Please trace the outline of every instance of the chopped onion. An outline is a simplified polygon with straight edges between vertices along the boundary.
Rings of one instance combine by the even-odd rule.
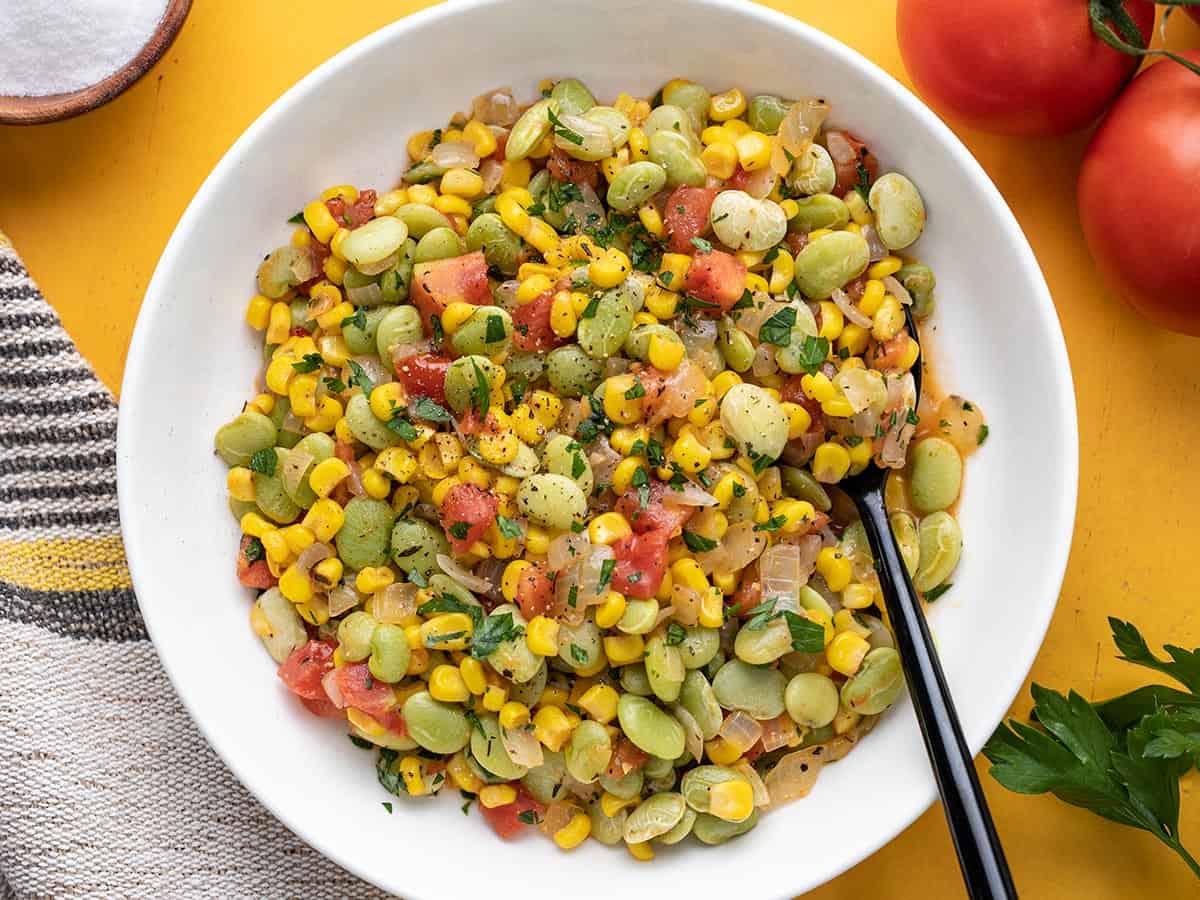
[[[768,753],[787,745],[791,741],[798,737],[797,725],[786,712],[775,718],[761,722],[763,731],[761,739],[764,751]]]
[[[868,245],[871,262],[876,262],[890,255],[890,251],[882,242],[877,231],[872,224],[862,225],[861,232],[861,236],[867,241]]]
[[[694,557],[707,575],[714,571],[729,572],[737,572],[758,558],[766,547],[767,541],[764,533],[755,531],[755,522],[745,521],[730,526],[716,548],[698,554]]]
[[[657,393],[655,408],[646,421],[651,429],[670,418],[684,418],[694,409],[696,400],[708,394],[709,382],[702,369],[685,358],[677,368],[667,376]]]
[[[485,604],[490,610],[491,605],[503,602],[503,594],[499,587],[501,582],[503,573],[510,560],[490,557],[479,562],[473,570],[476,577],[493,585],[491,589],[483,594],[484,599],[491,602]],[[524,534],[524,525],[522,524],[522,531]]]
[[[819,746],[798,751],[785,755],[766,777],[765,782],[770,798],[770,806],[777,807],[792,800],[804,797],[812,790],[824,762],[822,748]]]
[[[394,583],[373,594],[372,609],[374,618],[378,621],[396,624],[411,617],[416,612],[418,587],[411,583]]]
[[[606,358],[603,371],[606,378],[625,373],[629,371],[632,361],[626,358],[615,356]]]
[[[508,729],[501,726],[500,730],[502,743],[511,761],[516,765],[530,768],[542,765],[544,761],[544,756],[541,744],[536,737],[532,727],[525,727],[513,729]]]
[[[755,171],[746,179],[744,189],[746,193],[755,198],[761,200],[768,197],[778,184],[780,176],[775,170],[768,166],[768,167]]]
[[[539,828],[544,833],[551,836],[567,825],[579,810],[576,804],[566,800],[554,800],[547,807]]]
[[[906,461],[907,447],[915,431],[915,426],[908,421],[907,414],[910,409],[915,409],[917,402],[914,379],[911,373],[906,373],[902,376],[886,379],[888,387],[888,401],[881,418],[881,422],[888,422],[888,427],[877,457],[878,461],[887,468],[902,468]],[[896,421],[891,421],[894,412]]]
[[[757,291],[752,294],[752,305],[736,311],[732,314],[738,327],[756,340],[762,324],[779,310],[788,305],[785,301],[777,300],[765,292]],[[814,336],[816,331],[814,326]]]
[[[709,507],[718,505],[719,501],[711,494],[688,481],[679,491],[673,489],[663,493],[662,501],[665,506],[687,507]]]
[[[751,366],[752,373],[757,377],[762,378],[775,374],[778,369],[776,357],[776,347],[770,343],[764,342],[757,347]]]
[[[355,266],[363,275],[374,276],[386,271],[396,265],[399,260],[399,250],[389,255],[378,261],[371,263],[360,263]]]
[[[574,218],[577,223],[588,223],[588,228],[603,228],[607,223],[607,211],[595,190],[589,185],[585,183],[577,184],[581,199],[568,202],[563,206],[562,213],[568,220]]]
[[[437,564],[445,574],[464,587],[473,592],[485,593],[491,590],[493,586],[490,582],[477,577],[448,555],[440,553],[435,556]]]
[[[302,551],[294,564],[298,570],[306,574],[319,562],[334,555],[334,550],[330,545],[320,542],[315,542]]]
[[[474,98],[471,105],[473,117],[486,124],[493,125],[510,126],[516,122],[522,112],[510,87],[500,87],[485,92]]]
[[[743,759],[731,768],[743,775],[750,782],[753,792],[754,806],[762,808],[770,805],[770,795],[763,780],[752,766]]]
[[[590,541],[587,531],[577,533],[565,532],[552,539],[547,549],[547,564],[552,571],[559,572],[574,564],[582,562],[590,553]]]
[[[704,743],[702,730],[694,717],[680,703],[673,703],[670,708],[671,713],[683,728],[685,733],[685,748],[693,757],[697,761],[703,760],[704,751]]]
[[[882,283],[887,291],[897,298],[903,305],[909,306],[913,304],[913,299],[905,287],[893,276],[889,275],[882,279]]]
[[[503,164],[497,160],[489,158],[483,161],[480,166],[479,173],[483,181],[483,189],[486,194],[492,194],[500,182],[503,170]]]
[[[359,596],[353,588],[346,585],[340,585],[330,591],[327,599],[330,617],[336,617],[358,606],[360,600]]]
[[[691,626],[697,624],[699,616],[701,597],[695,589],[676,581],[672,586],[671,595],[671,607],[674,612],[675,620],[685,626]]]
[[[309,300],[305,311],[306,320],[314,320],[319,316],[329,311],[338,301],[337,295],[332,291],[322,291],[315,297]]]
[[[794,612],[799,612],[799,592],[807,583],[812,571],[812,566],[802,568],[801,549],[798,545],[779,543],[766,550],[759,559],[759,566],[763,597],[776,598],[780,609],[789,609]]]
[[[839,288],[831,292],[831,298],[834,303],[851,322],[861,327],[869,329],[873,326],[873,320],[858,309],[843,290]]]
[[[595,484],[612,484],[613,474],[623,457],[613,449],[607,438],[600,437],[593,444],[588,456],[588,461],[591,466]]]
[[[430,341],[425,340],[419,342],[391,345],[388,349],[389,357],[392,362],[393,369],[398,372],[404,362],[414,356],[429,352],[432,346]]]
[[[821,98],[807,97],[793,103],[781,121],[773,144],[770,169],[782,176],[788,173],[794,160],[802,157],[818,134],[829,112],[829,104]]]
[[[452,141],[438,143],[431,151],[431,160],[433,164],[446,169],[456,168],[473,169],[479,165],[480,157],[475,153],[474,145],[465,141]]]
[[[303,420],[298,416],[293,413],[290,408],[284,417],[279,427],[280,431],[290,432],[298,434],[302,432],[303,426]]]
[[[724,739],[726,743],[737,750],[739,755],[752,747],[762,737],[762,727],[760,723],[743,710],[737,710],[727,715],[717,734]]]
[[[310,253],[297,253],[290,266],[290,270],[294,278],[296,284],[302,284],[314,278],[317,274],[317,270],[315,261]]]
[[[289,494],[294,494],[298,489],[309,467],[313,463],[314,457],[304,450],[293,447],[287,452],[282,472],[282,480],[285,488]]]
[[[600,591],[600,585],[601,573],[605,562],[615,558],[614,552],[610,546],[593,546],[586,561],[580,568],[579,589],[575,604],[580,608],[601,603],[607,595],[607,589]]]
[[[673,607],[669,606],[664,606],[660,608],[655,621],[654,628],[656,628],[674,617],[675,611]]]
[[[346,703],[344,698],[337,683],[337,678],[338,670],[334,668],[324,675],[321,680],[321,685],[330,701],[339,709],[346,708]]]
[[[516,298],[516,292],[520,285],[519,280],[508,280],[502,282],[493,289],[493,295],[497,304],[511,313],[517,309],[518,305]]]
[[[352,303],[359,306],[373,306],[381,304],[383,300],[382,288],[378,283],[370,282],[364,285],[346,288],[346,297]]]
[[[868,409],[873,411],[877,416],[882,412],[887,402],[888,392],[883,376],[877,371],[869,369],[844,368],[835,376],[834,381],[854,410],[856,414]]]
[[[365,490],[361,478],[361,465],[356,461],[348,463],[349,474],[346,480],[346,486],[351,495],[356,496],[365,496]]]

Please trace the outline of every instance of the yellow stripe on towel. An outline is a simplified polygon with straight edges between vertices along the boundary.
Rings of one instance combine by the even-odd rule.
[[[7,581],[33,590],[56,591],[92,591],[131,588],[131,584],[120,536],[98,538],[48,539],[25,542],[0,542],[0,581]]]

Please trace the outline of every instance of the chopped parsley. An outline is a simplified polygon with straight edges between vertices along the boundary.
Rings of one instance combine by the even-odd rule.
[[[264,448],[254,453],[249,462],[249,468],[253,471],[264,475],[270,477],[274,475],[277,464],[277,456],[275,448]]]
[[[340,328],[344,329],[352,326],[364,332],[367,330],[367,325],[366,312],[364,307],[357,307],[354,313],[350,316],[343,318],[340,324]]]
[[[778,598],[773,598],[768,601],[764,601],[749,611],[749,617],[745,625],[747,629],[756,631],[765,629],[770,622],[779,616],[775,609]]]
[[[369,396],[374,387],[373,383],[361,365],[353,360],[348,360],[347,365],[350,369],[352,374],[349,380],[350,387],[358,386],[365,395]]]
[[[752,531],[759,532],[774,532],[778,530],[786,523],[787,519],[785,515],[781,514],[772,517],[766,521],[755,525]]]
[[[791,637],[793,650],[806,653],[820,653],[825,647],[825,631],[822,625],[790,610],[786,610],[782,613]]]
[[[519,813],[517,819],[522,823],[528,825],[536,825],[540,824],[541,820],[536,811],[532,809],[528,809]]]
[[[590,319],[595,316],[600,302],[599,297],[592,297],[580,314],[580,319]]]
[[[243,555],[248,562],[254,562],[265,558],[265,548],[259,539],[255,537],[251,537],[243,550]]]
[[[827,338],[805,335],[804,341],[798,349],[797,360],[806,373],[812,375],[816,374],[827,359],[829,351],[829,342]]]
[[[443,407],[435,401],[427,397],[421,397],[416,400],[412,408],[412,413],[417,417],[428,421],[440,423],[448,423],[452,420],[450,413]]]
[[[582,665],[587,663],[589,658],[587,651],[583,648],[573,642],[569,648],[572,659],[578,664]]]
[[[981,424],[978,431],[977,438],[977,445],[982,446],[988,438],[990,430],[988,424]]]
[[[507,539],[518,539],[521,535],[521,530],[519,524],[514,520],[502,515],[497,515],[496,520],[498,530],[501,536]]]
[[[925,601],[929,603],[934,602],[949,590],[954,584],[946,582],[931,589],[924,594]]]
[[[711,253],[713,249],[711,242],[699,237],[692,237],[689,242],[696,248],[699,253],[704,254]]]
[[[472,358],[471,363],[475,380],[475,384],[471,391],[471,401],[480,419],[485,417],[490,405],[490,382],[476,361]]]
[[[915,409],[909,408],[906,414],[906,423],[916,426],[920,424],[920,420],[916,413]]]
[[[313,372],[320,368],[324,363],[321,354],[315,352],[306,354],[299,361],[292,363],[292,368],[298,373],[304,374]]]
[[[601,565],[600,575],[597,586],[597,593],[604,590],[610,583],[616,563],[616,559],[605,559]]]
[[[587,469],[587,464],[579,451],[575,451],[572,456],[572,463],[571,478],[578,479]]]
[[[470,652],[471,656],[480,659],[485,658],[495,651],[500,644],[510,640],[514,640],[524,634],[524,629],[515,623],[511,611],[500,615],[492,615],[484,618],[474,631]]]
[[[547,107],[547,111],[548,117],[554,134],[575,145],[580,147],[584,142],[584,137],[577,132],[569,128],[563,124],[552,108]]]
[[[307,224],[302,210],[290,217],[287,221],[290,224]]]
[[[682,643],[686,636],[686,631],[678,622],[671,622],[668,626],[665,640],[666,646],[676,646]]]
[[[870,173],[866,167],[860,159],[856,164],[856,179],[854,184],[854,188],[859,194],[864,202],[869,202],[870,180]]]
[[[402,439],[408,441],[416,440],[420,432],[404,417],[402,413],[396,413],[390,420],[385,423],[386,427]]]
[[[500,315],[492,314],[487,317],[485,337],[485,343],[497,343],[506,340],[508,336],[503,320]]]
[[[571,182],[560,182],[552,180],[546,194],[550,211],[559,212],[568,203],[583,200],[583,196],[578,186]]]
[[[345,391],[347,386],[339,377],[324,377],[323,382],[327,390],[334,393],[341,393]]]
[[[641,398],[647,394],[641,381],[635,379],[634,385],[623,393],[625,398],[631,400]]]
[[[470,530],[470,524],[464,521],[456,521],[450,525],[448,531],[453,537],[459,540],[465,540]]]
[[[779,310],[761,324],[758,335],[759,341],[782,347],[788,346],[791,340],[791,331],[796,322],[796,309],[789,306]]]
[[[745,289],[742,295],[730,310],[732,312],[743,309],[750,309],[754,308],[753,296],[749,289]]]
[[[717,542],[694,532],[684,529],[682,535],[685,545],[691,550],[695,552],[704,552],[712,550],[716,548]]]

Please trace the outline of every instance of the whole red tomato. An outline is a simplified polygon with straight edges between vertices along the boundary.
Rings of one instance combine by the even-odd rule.
[[[898,0],[897,30],[900,49],[907,69],[922,97],[948,117],[985,131],[1018,135],[1063,134],[1083,127],[1095,119],[1137,68],[1138,59],[1110,48],[1094,35],[1088,13],[1088,0]],[[1149,40],[1155,16],[1155,5],[1144,0],[1126,0],[1125,6],[1144,37]]]
[[[1142,315],[1161,326],[1200,337],[1200,218],[1197,213],[1197,199],[1200,195],[1200,77],[1169,60],[1150,67],[1123,92],[1098,129],[1085,154],[1078,185],[1079,214],[1087,242],[1098,268],[1112,286]],[[1200,64],[1200,49],[1182,55]]]

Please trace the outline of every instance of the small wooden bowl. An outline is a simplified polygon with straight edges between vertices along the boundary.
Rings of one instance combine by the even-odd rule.
[[[92,110],[114,99],[144,75],[172,44],[189,12],[193,0],[169,0],[166,10],[155,31],[147,42],[131,60],[111,75],[96,84],[71,92],[40,96],[12,96],[0,95],[0,124],[35,124],[63,120]]]

